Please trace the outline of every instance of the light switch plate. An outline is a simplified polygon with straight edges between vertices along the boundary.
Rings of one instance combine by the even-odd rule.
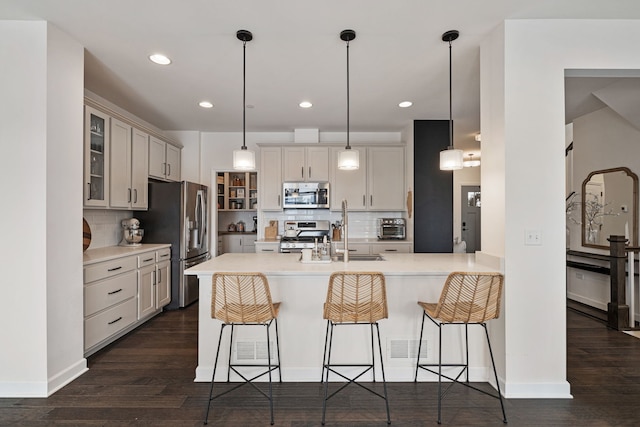
[[[525,245],[541,245],[541,231],[539,230],[525,230]]]

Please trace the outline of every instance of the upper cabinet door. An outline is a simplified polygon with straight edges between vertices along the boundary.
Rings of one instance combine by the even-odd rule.
[[[109,132],[110,122],[110,116],[89,106],[85,106],[84,141],[84,191],[83,203],[85,207],[107,207],[109,202],[109,156],[110,136]]]
[[[307,147],[306,158],[306,163],[307,181],[316,181],[320,182],[329,181],[329,151],[328,147]]]
[[[282,149],[279,147],[262,147],[260,150],[260,180],[258,183],[259,188],[258,195],[258,202],[261,210],[282,210]]]
[[[283,147],[283,179],[285,182],[290,181],[324,182],[329,180],[329,147]]]
[[[165,178],[166,162],[165,163],[166,155],[166,142],[160,140],[154,137],[150,137],[149,144],[149,176],[151,177],[163,179]]]
[[[306,177],[305,168],[305,147],[284,147],[283,152],[283,179],[285,182],[290,181],[305,181]]]
[[[172,181],[180,181],[181,171],[181,149],[170,144],[166,144],[166,162],[167,166],[166,171],[166,179]]]
[[[369,147],[367,158],[368,194],[367,206],[369,210],[384,211],[397,211],[406,209],[405,175],[404,168],[405,160],[403,147]],[[361,158],[361,167],[364,164]]]
[[[128,209],[131,205],[132,198],[131,177],[131,126],[130,126],[112,117],[111,122],[110,165],[110,207]]]
[[[131,159],[132,171],[131,178],[132,198],[131,205],[133,209],[148,209],[148,190],[149,152],[148,148],[149,144],[149,135],[133,127],[132,134],[132,140]]]

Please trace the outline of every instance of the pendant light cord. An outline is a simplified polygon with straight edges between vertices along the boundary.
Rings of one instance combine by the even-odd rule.
[[[450,139],[449,148],[453,148],[454,143],[453,142],[453,133],[452,110],[452,40],[449,40],[449,99],[450,103],[449,108],[449,133]]]
[[[349,42],[347,39],[346,46],[347,68],[347,144],[346,149],[350,149],[350,136],[349,138],[350,130],[350,126],[349,128],[350,120],[350,93],[349,74],[350,76],[349,69]]]
[[[242,150],[246,150],[246,45],[247,41],[243,39],[243,141]]]

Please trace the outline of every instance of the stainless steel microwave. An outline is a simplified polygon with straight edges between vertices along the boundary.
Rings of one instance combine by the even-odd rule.
[[[308,209],[314,209],[329,208],[329,182],[285,182],[283,185],[283,208]]]

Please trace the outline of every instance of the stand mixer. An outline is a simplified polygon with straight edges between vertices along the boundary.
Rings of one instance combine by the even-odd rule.
[[[123,229],[123,236],[122,241],[118,244],[121,246],[140,246],[142,238],[144,234],[144,230],[140,228],[140,221],[135,218],[121,220],[121,224]]]

